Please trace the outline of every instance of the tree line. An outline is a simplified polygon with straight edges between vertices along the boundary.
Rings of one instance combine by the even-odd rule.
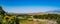
[[[57,23],[60,24],[60,14],[46,14],[42,15],[34,15],[33,17],[36,19],[47,19],[52,20],[56,20]]]

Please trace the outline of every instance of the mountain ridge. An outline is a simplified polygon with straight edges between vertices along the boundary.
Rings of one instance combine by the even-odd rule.
[[[60,10],[53,10],[44,12],[40,12],[28,13],[8,13],[11,14],[23,14],[34,15],[38,15],[49,14],[60,14]]]

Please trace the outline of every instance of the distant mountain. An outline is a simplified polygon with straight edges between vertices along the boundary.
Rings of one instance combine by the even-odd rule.
[[[47,14],[49,13],[42,12],[38,12],[36,13],[27,13],[30,15],[40,15]]]
[[[60,14],[60,10],[54,10],[50,11],[45,12],[47,13],[58,14]]]
[[[18,15],[23,14],[34,15],[38,15],[49,14],[60,14],[60,10],[52,10],[44,12],[40,12],[30,13],[7,13],[12,15],[13,14],[17,14]]]
[[[47,14],[49,13],[41,12],[38,12],[34,13],[7,13],[11,15],[17,14],[16,15],[26,14],[31,15],[40,15]]]
[[[27,13],[30,15],[38,15],[49,14],[60,14],[60,10],[51,10],[49,11],[43,12],[31,13]]]

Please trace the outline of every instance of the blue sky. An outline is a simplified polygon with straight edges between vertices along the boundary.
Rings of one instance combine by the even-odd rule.
[[[0,4],[6,12],[10,12],[19,13],[27,13],[40,12],[44,12],[52,10],[60,9],[60,1],[58,0],[0,0]]]

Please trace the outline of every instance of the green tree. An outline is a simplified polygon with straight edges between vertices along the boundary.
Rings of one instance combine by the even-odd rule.
[[[0,24],[2,24],[3,17],[5,16],[5,12],[0,5]]]
[[[36,19],[38,19],[40,17],[37,15],[32,16]]]
[[[48,19],[48,15],[46,14],[44,14],[43,17],[44,19]]]
[[[58,15],[57,19],[57,23],[60,24],[60,15]]]
[[[1,6],[0,7],[0,16],[2,14],[4,16],[6,12],[3,10]]]

